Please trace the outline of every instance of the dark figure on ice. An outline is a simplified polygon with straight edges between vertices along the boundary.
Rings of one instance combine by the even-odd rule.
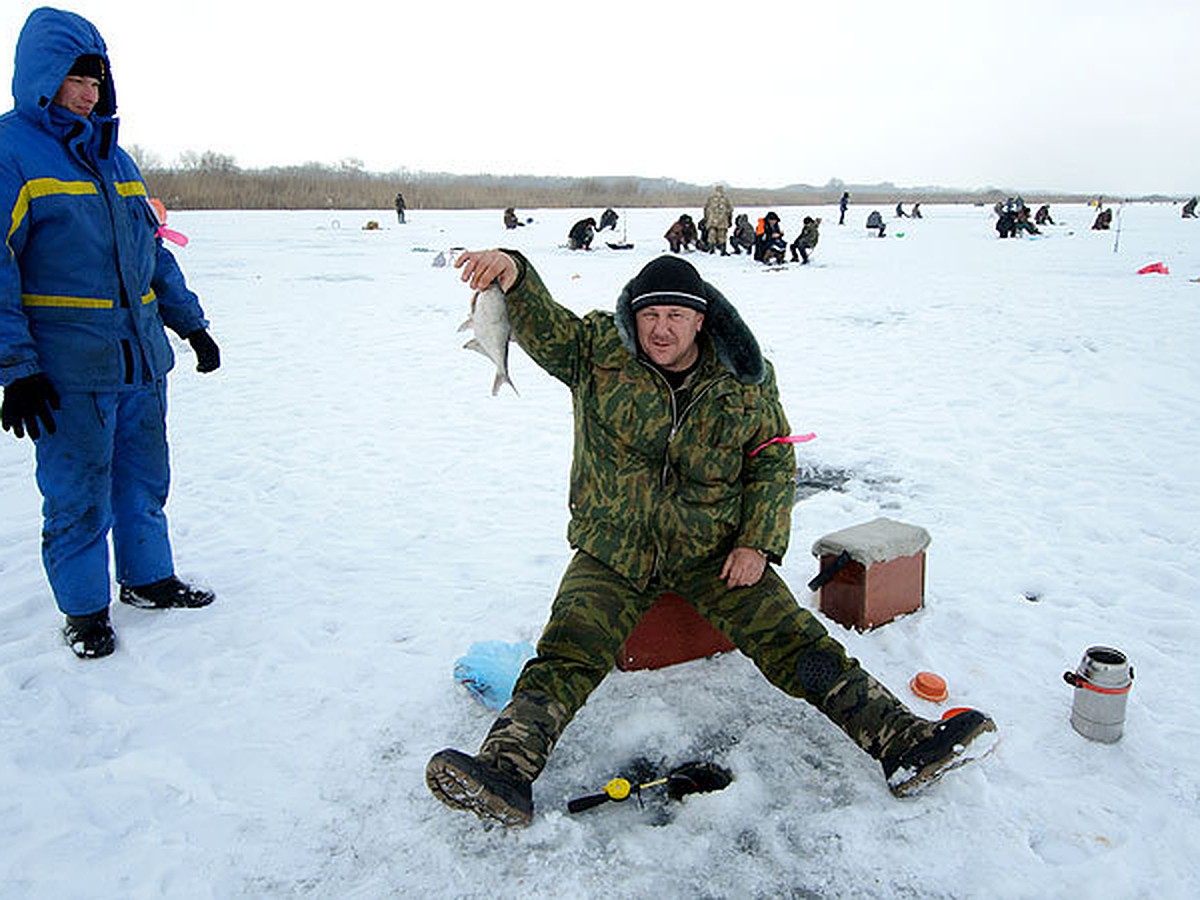
[[[132,158],[115,143],[116,95],[106,44],[93,24],[70,12],[40,7],[29,15],[17,40],[13,81],[15,109],[0,118],[0,207],[12,212],[0,276],[0,384],[4,385],[0,422],[19,439],[27,433],[35,448],[37,483],[43,497],[42,557],[54,599],[67,620],[62,635],[79,658],[107,657],[117,644],[110,620],[110,534],[120,601],[144,609],[207,606],[215,594],[177,579],[164,509],[171,479],[166,424],[167,375],[175,359],[164,325],[190,344],[202,374],[219,368],[220,354],[198,300],[162,240],[145,181]]]
[[[778,215],[771,210],[759,222],[756,231],[754,258],[768,265],[784,263],[787,247]]]
[[[1055,224],[1050,213],[1050,208],[1048,204],[1044,204],[1039,207],[1034,216],[1034,224],[1041,226]]]
[[[518,227],[523,227],[525,223],[520,220],[515,213],[515,209],[511,207],[504,209],[503,219],[506,229],[514,229]]]
[[[1001,239],[1015,237],[1017,228],[1017,213],[1011,208],[1007,206],[1003,208],[998,217],[995,227]]]
[[[735,254],[740,255],[743,251],[750,255],[753,251],[755,240],[755,229],[747,214],[738,214],[735,219],[734,229],[730,240],[730,244]]]
[[[1184,204],[1182,210],[1182,218],[1196,218],[1197,197],[1193,197]]]
[[[568,247],[572,250],[590,250],[592,241],[595,235],[596,221],[592,216],[575,223],[570,230],[568,236]]]
[[[693,244],[697,243],[699,235],[694,222],[689,214],[682,214],[677,221],[673,223],[664,235],[672,253],[691,252]]]
[[[1110,230],[1112,219],[1112,209],[1110,207],[1101,210],[1097,216],[1092,227],[1093,230]]]
[[[576,422],[568,538],[575,552],[564,573],[534,657],[525,665],[506,704],[474,755],[448,748],[433,755],[426,766],[426,784],[440,802],[507,825],[527,825],[534,815],[532,787],[568,724],[615,664],[619,647],[663,592],[677,592],[753,661],[771,684],[813,705],[880,764],[891,791],[898,796],[913,794],[950,769],[982,755],[994,742],[994,722],[974,709],[939,722],[921,719],[862,668],[793,595],[777,571],[791,536],[796,464],[786,419],[772,367],[731,302],[683,259],[667,255],[649,262],[620,292],[614,312],[594,311],[581,318],[555,301],[528,260],[514,251],[466,252],[454,262],[475,291],[499,281],[516,341],[540,366],[571,389]],[[797,733],[797,755],[809,752]]]
[[[877,237],[884,237],[886,225],[880,212],[874,209],[869,215],[866,222],[866,228],[869,230],[877,230]]]
[[[601,215],[599,223],[598,232],[610,228],[615,231],[618,220],[618,214],[611,208],[607,208]]]
[[[798,238],[791,244],[791,260],[795,262],[801,260],[803,264],[809,264],[809,254],[817,245],[819,238],[818,230],[822,219],[806,216],[803,220],[803,226]]]
[[[844,192],[839,202],[839,207],[840,215],[838,225],[844,225],[845,216],[848,209],[850,196],[848,192]]]
[[[903,204],[904,203],[900,202],[896,204],[896,209],[895,213],[896,217],[901,218],[907,217],[907,215],[903,208]]]
[[[405,224],[406,219],[405,218],[406,207],[404,199],[401,193],[397,192],[395,199],[395,209],[399,225],[400,224]]]
[[[1030,211],[1028,207],[1022,206],[1020,210],[1016,213],[1014,236],[1017,231],[1023,231],[1032,235],[1037,235],[1041,233],[1030,220]]]
[[[923,218],[920,207],[922,203],[918,202],[913,205],[910,213],[910,217],[915,219],[919,219]]]

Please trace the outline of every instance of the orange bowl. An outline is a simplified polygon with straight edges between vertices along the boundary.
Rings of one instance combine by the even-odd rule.
[[[941,702],[946,700],[948,696],[948,690],[945,680],[940,676],[932,672],[920,671],[910,681],[909,685],[914,694],[923,699],[934,702]]]

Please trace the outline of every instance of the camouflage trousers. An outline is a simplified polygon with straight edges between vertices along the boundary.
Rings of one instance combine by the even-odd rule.
[[[732,641],[776,687],[819,708],[873,758],[880,759],[892,742],[928,726],[858,664],[811,613],[801,608],[780,576],[769,565],[757,585],[730,589],[719,579],[720,561],[642,590],[589,555],[578,551],[565,572],[535,655],[525,666],[514,688],[513,696],[491,728],[479,752],[480,757],[531,781],[539,775],[564,728],[615,664],[619,648],[657,598],[669,590],[686,598],[700,614]]]

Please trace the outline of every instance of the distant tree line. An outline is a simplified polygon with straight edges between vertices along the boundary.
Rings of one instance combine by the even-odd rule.
[[[712,186],[689,184],[666,178],[498,176],[408,172],[376,173],[366,172],[360,160],[348,159],[334,165],[313,162],[298,166],[242,170],[232,157],[210,151],[184,154],[169,167],[136,146],[129,148],[141,167],[152,193],[173,209],[391,209],[397,192],[402,193],[409,209],[596,208],[702,207]],[[855,205],[921,201],[931,203],[993,202],[1021,192],[991,188],[972,192],[927,188],[899,188],[890,184],[855,186],[833,179],[824,186],[793,185],[778,189],[726,188],[731,200],[737,206],[834,205],[844,190],[850,190]],[[1035,194],[1038,202],[1083,202],[1088,196]]]

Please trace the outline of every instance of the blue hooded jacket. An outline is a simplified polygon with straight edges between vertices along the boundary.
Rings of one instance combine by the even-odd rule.
[[[30,14],[17,41],[13,81],[14,109],[0,117],[0,226],[6,238],[0,253],[0,385],[43,371],[60,390],[105,391],[139,387],[164,375],[175,360],[163,324],[183,336],[208,326],[197,298],[188,288],[175,260],[157,236],[158,222],[143,179],[134,161],[117,144],[116,94],[104,41],[92,23],[70,12],[41,7]],[[103,57],[106,71],[96,109],[85,119],[51,102],[78,56],[87,54]]]

